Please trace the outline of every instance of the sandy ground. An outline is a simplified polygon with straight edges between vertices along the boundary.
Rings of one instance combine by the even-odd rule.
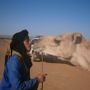
[[[43,90],[90,90],[90,72],[82,69],[79,67],[74,67],[66,64],[56,63],[50,63],[44,62],[43,64],[44,70],[44,72],[48,74],[45,83],[44,81],[44,85]],[[4,68],[4,57],[5,51],[8,46],[8,41],[6,40],[0,40],[0,80],[1,80]],[[33,78],[40,72],[42,72],[42,63],[40,62],[33,62],[33,65],[31,69],[31,78]],[[41,83],[38,89],[39,90],[41,90]]]
[[[78,67],[73,67],[65,64],[61,64],[47,63],[44,62],[44,72],[48,74],[47,77],[47,78],[44,84],[44,90],[90,90],[90,72],[84,70]],[[36,73],[43,71],[41,70],[42,64],[39,62],[35,62],[34,61],[33,66],[31,70],[31,71],[32,74],[30,74],[34,77],[36,75],[38,74]]]

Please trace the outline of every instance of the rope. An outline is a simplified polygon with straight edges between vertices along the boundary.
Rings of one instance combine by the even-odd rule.
[[[43,53],[41,53],[41,71],[43,75]],[[43,90],[43,81],[41,84],[41,90]],[[32,55],[32,61],[33,59],[33,53]]]
[[[43,72],[43,52],[41,55],[42,63],[41,61],[42,65],[42,74]],[[43,81],[42,83],[41,90],[43,90]]]

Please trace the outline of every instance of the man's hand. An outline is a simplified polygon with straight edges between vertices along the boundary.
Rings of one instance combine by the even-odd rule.
[[[46,75],[48,74],[44,73],[45,74],[39,73],[36,77],[36,78],[40,84],[41,83],[44,82],[46,79]]]

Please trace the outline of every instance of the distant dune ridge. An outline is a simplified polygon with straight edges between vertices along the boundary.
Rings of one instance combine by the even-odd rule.
[[[85,38],[81,33],[76,32],[72,33],[65,33],[61,35],[53,36],[46,36],[39,38],[39,39],[36,44],[35,42],[33,47],[34,49],[34,56],[36,57],[40,57],[40,56],[41,51],[44,55],[46,61],[48,62],[57,62],[59,61],[65,63],[65,62],[72,65],[76,66],[80,66],[85,69],[90,71],[90,41],[86,39]],[[54,58],[54,61],[53,60]]]
[[[0,35],[0,39],[11,39],[12,37],[12,35]]]

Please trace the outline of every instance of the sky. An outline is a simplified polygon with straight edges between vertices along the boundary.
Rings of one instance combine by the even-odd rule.
[[[30,35],[32,36],[39,35],[59,35],[63,33],[74,32],[79,32],[81,33],[88,38],[90,38],[90,0],[0,0],[0,35],[13,35],[15,33],[24,29],[26,29],[28,30]]]

